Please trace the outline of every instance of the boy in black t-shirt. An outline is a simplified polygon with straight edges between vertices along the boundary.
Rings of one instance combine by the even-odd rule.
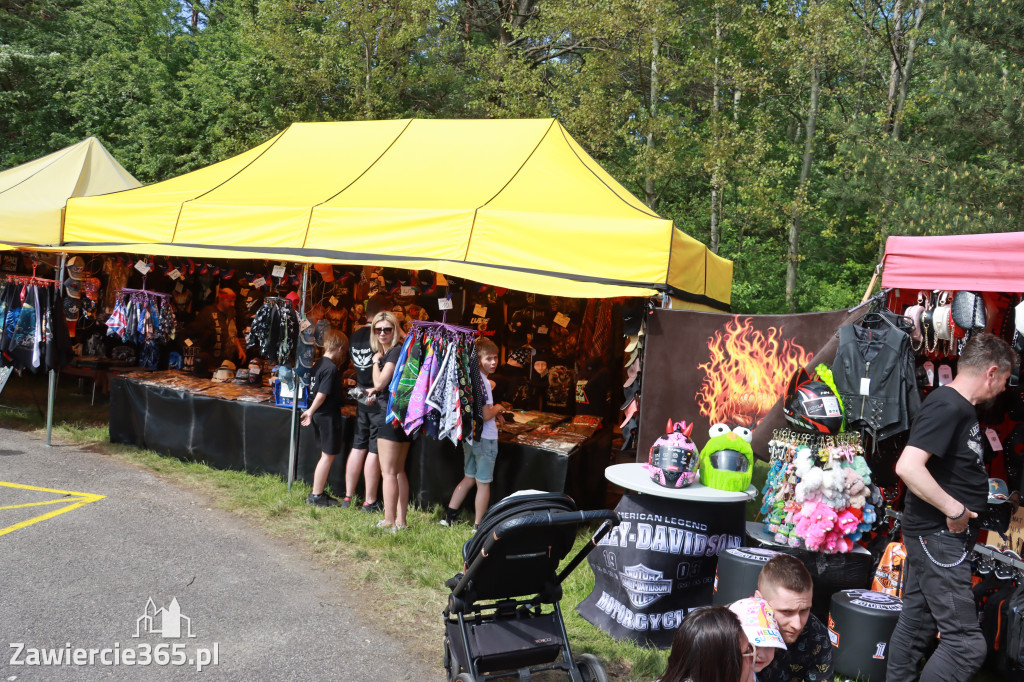
[[[335,458],[343,448],[341,407],[343,397],[339,366],[348,346],[348,338],[339,331],[331,329],[324,334],[324,354],[313,367],[310,394],[315,396],[309,408],[301,414],[301,423],[304,427],[312,424],[322,455],[315,469],[312,492],[307,498],[307,504],[324,507],[340,506],[340,502],[324,491],[329,472]]]
[[[909,440],[896,465],[896,472],[908,487],[903,518],[903,530],[908,569],[901,615],[889,643],[888,680],[916,680],[919,661],[941,631],[941,640],[920,674],[923,680],[969,680],[985,660],[987,649],[976,615],[971,582],[971,566],[967,557],[976,540],[977,524],[971,523],[987,505],[988,484],[976,405],[992,400],[1004,390],[1011,369],[1019,360],[1004,340],[986,332],[970,339],[961,354],[956,379],[928,394],[911,428]]]

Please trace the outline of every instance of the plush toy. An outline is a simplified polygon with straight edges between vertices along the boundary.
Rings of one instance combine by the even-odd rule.
[[[795,488],[795,500],[800,503],[809,502],[816,502],[821,500],[823,496],[824,472],[818,467],[812,467],[805,472],[800,481]]]
[[[849,510],[844,510],[837,515],[836,528],[840,531],[843,536],[848,535],[856,531],[859,524],[859,518]]]
[[[838,517],[835,510],[822,502],[806,503],[802,506],[799,516],[799,520],[794,528],[795,533],[802,538],[807,548],[813,551],[821,551],[825,546],[827,533],[834,528]]]
[[[844,510],[849,505],[849,499],[846,493],[846,474],[839,466],[823,471],[822,494],[824,503],[825,502],[836,511]]]
[[[709,431],[710,438],[700,453],[700,465],[699,470],[701,483],[708,487],[733,492],[745,491],[749,487],[753,470],[754,458],[751,446],[752,434],[746,427],[738,426],[731,430],[726,424],[714,424]]]
[[[852,469],[843,469],[846,476],[846,493],[848,497],[850,507],[860,509],[866,504],[867,498],[870,493],[859,473]]]
[[[853,458],[852,462],[844,465],[845,466],[851,468],[860,475],[865,485],[870,486],[871,484],[871,470],[865,459],[862,455],[858,455]]]

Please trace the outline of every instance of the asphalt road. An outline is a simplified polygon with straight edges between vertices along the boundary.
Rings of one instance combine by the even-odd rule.
[[[301,550],[272,538],[225,512],[211,508],[203,496],[178,488],[146,471],[66,444],[47,448],[43,441],[18,431],[0,431],[0,681],[104,679],[444,680],[440,661],[425,661],[390,636],[361,618],[354,596],[336,573],[323,570]],[[21,488],[10,484],[89,494],[100,498]],[[31,521],[56,511],[50,519]]]

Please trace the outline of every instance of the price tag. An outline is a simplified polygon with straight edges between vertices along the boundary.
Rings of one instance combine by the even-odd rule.
[[[870,377],[864,377],[860,379],[860,387],[859,394],[863,396],[870,396]]]
[[[252,282],[252,286],[256,288],[260,288],[266,285],[265,277],[261,276]]]
[[[542,325],[537,329],[537,333],[543,335],[547,335],[549,331],[548,327],[544,325]]]
[[[985,434],[993,450],[997,452],[1002,451],[1003,447],[999,439],[997,432],[992,427],[987,427],[985,430]]]
[[[400,287],[400,295],[406,297],[415,296],[416,292],[415,288],[411,286],[404,286],[404,285]]]
[[[564,328],[566,328],[571,321],[571,318],[567,316],[562,313],[556,313],[554,320],[555,323]]]
[[[487,307],[479,304],[475,304],[473,311],[473,315],[477,317],[486,317],[487,313]]]
[[[141,274],[145,275],[151,270],[151,266],[144,261],[140,260],[135,263],[135,269],[139,271]]]
[[[275,265],[272,270],[272,276],[275,277],[280,278],[285,276],[285,269],[286,269],[284,265]]]
[[[187,347],[191,347],[193,344],[193,342],[189,339],[186,338],[184,342],[186,346]]]
[[[333,306],[337,306],[339,302],[338,298],[334,296],[332,296],[329,300],[330,305]]]
[[[184,288],[183,283],[179,281],[180,282],[177,282],[174,288],[175,292],[180,293],[184,290]]]
[[[447,298],[438,298],[438,304],[439,310],[445,311],[453,309],[453,305],[451,300]]]
[[[948,365],[944,364],[939,366],[938,371],[938,378],[939,386],[943,386],[949,384],[953,379],[952,368]]]
[[[935,386],[935,370],[934,363],[930,360],[925,362],[922,366],[925,370],[927,376],[928,386]]]
[[[312,326],[309,320],[304,318],[300,324],[300,331],[304,331]]]
[[[168,276],[172,281],[180,279],[182,276],[179,270],[176,268],[168,273]]]
[[[837,417],[842,415],[842,412],[840,408],[838,399],[834,396],[825,396],[822,401],[823,407],[825,411],[826,417]]]

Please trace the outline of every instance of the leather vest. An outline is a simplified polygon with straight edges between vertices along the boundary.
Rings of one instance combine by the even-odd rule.
[[[871,329],[852,324],[840,328],[838,348],[833,368],[835,382],[844,406],[848,428],[864,428],[877,440],[882,440],[909,429],[911,421],[920,405],[920,397],[917,391],[913,353],[906,333],[893,327]]]

